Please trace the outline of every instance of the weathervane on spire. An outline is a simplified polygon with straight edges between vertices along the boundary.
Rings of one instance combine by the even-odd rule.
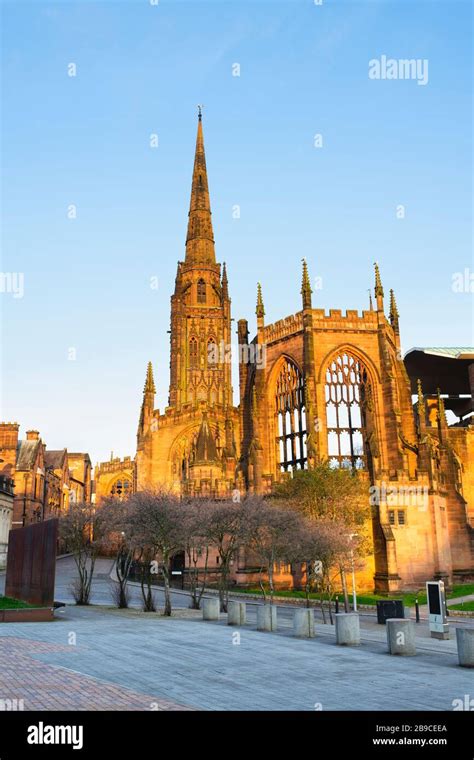
[[[200,122],[202,119],[202,112],[203,104],[198,104],[198,118]]]

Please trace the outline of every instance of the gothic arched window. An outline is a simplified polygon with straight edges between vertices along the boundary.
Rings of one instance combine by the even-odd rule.
[[[119,498],[126,497],[130,495],[132,491],[132,482],[129,478],[121,477],[114,482],[111,489],[110,494]]]
[[[196,338],[192,337],[189,343],[189,358],[191,367],[197,367],[199,362],[198,361],[198,342]]]
[[[326,384],[325,388],[327,429],[328,435],[328,455],[331,466],[356,469],[364,469],[368,466],[364,445],[366,423],[365,414],[365,405],[369,384],[367,372],[361,361],[357,358],[348,353],[343,353],[332,360],[326,371]]]
[[[217,367],[218,362],[217,349],[216,343],[213,337],[208,339],[207,348],[207,363],[209,367]]]
[[[206,301],[206,284],[204,280],[200,278],[197,284],[197,302],[200,303],[205,303]]]
[[[282,366],[276,382],[276,390],[275,397],[277,420],[277,431],[278,461],[281,472],[291,472],[295,469],[303,469],[307,467],[306,426],[306,418],[304,402],[304,379],[296,366],[290,360],[286,360]]]

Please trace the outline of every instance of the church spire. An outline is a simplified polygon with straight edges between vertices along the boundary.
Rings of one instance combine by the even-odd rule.
[[[198,124],[192,184],[186,243],[186,263],[215,263],[214,238],[212,225],[209,193],[203,136],[201,107],[199,105],[198,118]]]
[[[444,434],[446,430],[447,426],[446,413],[445,408],[444,401],[441,395],[440,389],[438,387],[437,392],[437,418],[438,428],[440,436],[440,440],[443,441],[444,439]]]
[[[261,284],[259,281],[257,284],[257,293],[256,316],[259,318],[263,318],[265,314],[263,299],[262,292]]]
[[[195,450],[195,463],[211,462],[215,462],[219,459],[216,446],[216,442],[209,425],[206,412],[203,412],[200,428],[197,436]]]
[[[375,273],[375,287],[374,292],[376,297],[377,307],[377,311],[383,311],[383,302],[384,292],[381,279],[379,268],[377,262],[374,263]]]
[[[426,426],[426,407],[424,395],[423,393],[421,379],[417,378],[417,407],[419,423],[420,430],[424,430]]]
[[[390,320],[391,324],[394,329],[398,329],[399,314],[394,293],[393,288],[390,291]]]
[[[312,293],[306,259],[302,259],[303,264],[302,283],[301,292],[303,303],[303,309],[310,308],[312,307],[312,301],[311,297]]]
[[[264,306],[261,286],[260,281],[257,285],[257,302],[256,307],[257,327],[258,343],[264,342],[262,337],[264,326],[264,321],[265,311]]]
[[[149,361],[147,367],[146,380],[143,393],[151,393],[155,394],[156,390],[154,381],[152,363],[153,362]]]
[[[154,411],[154,397],[156,390],[153,375],[152,363],[149,361],[147,367],[146,378],[143,393],[143,400],[141,406],[137,436],[138,445],[143,440],[143,436],[149,431]]]
[[[228,282],[226,266],[225,262],[223,263],[222,278],[222,294],[223,298],[228,298],[229,294],[228,289]]]

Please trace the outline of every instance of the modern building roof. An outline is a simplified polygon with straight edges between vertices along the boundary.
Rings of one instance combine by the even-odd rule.
[[[405,354],[405,358],[414,352],[420,352],[424,354],[454,359],[467,360],[474,360],[474,347],[414,347]]]
[[[412,393],[417,394],[417,381],[420,380],[424,394],[435,395],[439,389],[442,394],[448,397],[445,401],[446,409],[451,409],[458,417],[463,417],[473,411],[474,379],[474,347],[416,347],[411,349],[405,354],[404,361],[406,369],[410,379]]]

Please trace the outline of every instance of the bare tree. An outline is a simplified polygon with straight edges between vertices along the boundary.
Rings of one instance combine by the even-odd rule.
[[[77,605],[88,605],[90,601],[91,588],[96,559],[103,545],[104,535],[104,527],[101,512],[93,504],[82,502],[70,503],[68,511],[60,517],[59,526],[60,537],[67,545],[73,555],[78,573],[78,577],[73,584],[73,592]]]
[[[113,602],[117,607],[121,609],[128,608],[130,601],[130,592],[128,586],[124,587],[111,579],[109,583],[110,590]]]
[[[114,568],[119,590],[113,590],[113,598],[119,608],[127,608],[129,604],[128,582],[137,546],[133,503],[128,499],[108,498],[101,505],[101,513],[104,525],[106,547],[115,553],[115,563]]]
[[[275,590],[274,583],[275,564],[283,562],[289,562],[294,550],[294,537],[299,531],[302,516],[294,510],[285,508],[258,497],[249,497],[242,504],[242,516],[246,547],[258,560],[260,567],[260,586],[262,590],[265,604],[267,595],[264,580],[264,572],[267,576],[270,600],[270,604],[273,604]]]
[[[326,621],[324,598],[327,595],[330,622],[333,623],[332,612],[332,599],[334,592],[334,581],[339,574],[339,569],[342,555],[347,545],[347,538],[342,526],[330,520],[320,520],[316,522],[308,518],[302,517],[298,527],[292,535],[291,551],[292,563],[301,563],[303,571],[303,584],[307,607],[311,606],[310,597],[311,593],[319,592],[319,600],[324,624]]]
[[[208,574],[209,544],[208,530],[210,517],[213,508],[212,503],[199,499],[194,499],[182,504],[181,513],[182,536],[186,562],[186,577],[189,585],[192,609],[200,609],[201,602],[205,589]]]
[[[274,498],[287,504],[292,504],[317,523],[321,521],[334,523],[345,537],[346,551],[340,550],[336,554],[344,597],[345,611],[349,612],[349,604],[346,575],[355,547],[358,558],[365,556],[371,552],[371,546],[368,534],[368,527],[370,516],[368,481],[364,475],[354,471],[342,468],[332,468],[328,462],[320,462],[313,469],[295,472],[293,478],[277,485],[274,492]],[[356,534],[359,538],[358,542],[351,547],[352,539]]]
[[[146,563],[154,563],[153,568],[161,572],[163,577],[165,601],[164,608],[164,616],[170,616],[172,611],[170,584],[171,570],[170,566],[172,556],[183,548],[182,506],[175,495],[163,489],[142,491],[135,494],[130,497],[133,507],[137,546],[141,546],[142,558]],[[150,596],[152,590],[148,587]]]
[[[143,543],[144,544],[136,549],[135,560],[137,561],[139,572],[140,585],[143,603],[142,606],[144,612],[156,612],[156,603],[152,588],[152,583],[154,572],[155,552],[153,547],[149,544]]]
[[[209,545],[215,547],[218,553],[220,562],[219,595],[221,611],[227,612],[231,564],[236,557],[240,546],[245,540],[245,524],[242,507],[239,503],[228,502],[209,503],[209,516],[206,526],[206,539]]]

